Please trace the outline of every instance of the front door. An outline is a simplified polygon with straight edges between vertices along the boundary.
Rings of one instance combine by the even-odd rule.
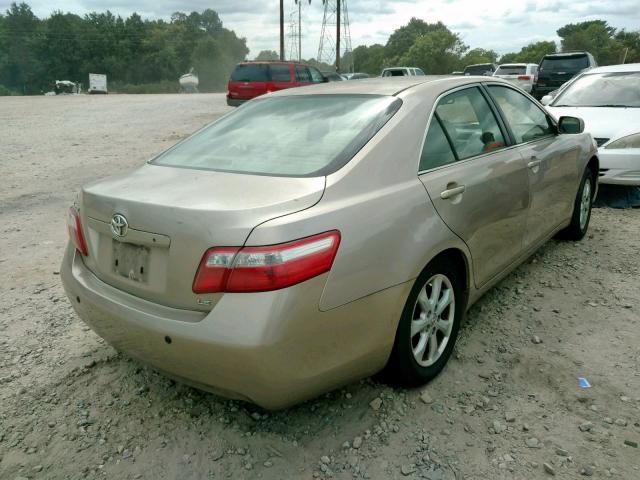
[[[522,252],[524,235],[529,204],[529,184],[526,167],[516,147],[508,147],[505,134],[483,92],[476,86],[455,91],[442,98],[438,103],[430,122],[420,162],[420,177],[438,213],[451,230],[467,244],[472,256],[476,286],[480,287],[498,274],[519,257]]]
[[[555,127],[545,112],[526,96],[512,88],[500,85],[488,85],[489,91],[502,113],[527,167],[531,197],[531,204],[524,241],[524,248],[532,247],[555,230],[571,216],[576,192],[572,187],[575,183],[576,168],[579,152],[578,147],[565,136],[557,135]]]

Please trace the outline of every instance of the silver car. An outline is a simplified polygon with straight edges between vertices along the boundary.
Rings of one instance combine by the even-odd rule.
[[[557,233],[577,241],[586,234],[597,183],[598,161],[595,145],[578,118],[562,117],[557,123],[534,100],[504,80],[474,77],[412,77],[345,82],[286,90],[258,98],[214,122],[136,170],[84,186],[69,213],[69,241],[61,271],[66,291],[79,316],[116,348],[184,382],[229,397],[251,401],[267,408],[283,408],[386,368],[397,381],[409,386],[422,385],[440,372],[450,357],[464,312],[482,294]]]

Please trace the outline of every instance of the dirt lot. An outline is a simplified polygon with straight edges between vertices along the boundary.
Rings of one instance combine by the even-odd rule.
[[[242,403],[225,400],[172,382],[144,366],[117,353],[77,320],[62,290],[58,271],[66,238],[66,210],[79,186],[88,181],[132,168],[228,109],[221,95],[1,98],[0,105],[0,479],[107,479],[308,478],[535,479],[553,476],[568,480],[582,477],[640,479],[640,243],[640,211],[595,210],[590,235],[578,244],[552,241],[471,309],[453,359],[438,379],[420,391],[395,390],[370,378],[284,412],[268,413]],[[593,388],[580,389],[577,377],[587,377]]]

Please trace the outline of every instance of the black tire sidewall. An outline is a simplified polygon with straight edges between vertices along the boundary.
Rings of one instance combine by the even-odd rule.
[[[570,226],[569,227],[569,237],[575,240],[580,240],[585,236],[588,230],[591,218],[594,189],[595,188],[594,183],[593,174],[590,169],[587,168],[584,173],[580,185],[575,201],[573,214]],[[587,219],[583,229],[580,225],[580,216],[582,196],[584,191],[585,185],[588,180],[591,185],[591,201]]]
[[[416,280],[407,300],[398,326],[390,363],[393,377],[389,379],[407,386],[420,386],[437,376],[447,363],[453,351],[464,312],[464,287],[461,275],[453,265],[443,259],[437,259],[426,267]],[[412,352],[410,331],[415,304],[420,290],[430,278],[437,274],[445,275],[451,282],[455,297],[455,304],[454,323],[448,344],[440,357],[433,365],[426,367],[419,365],[415,359]]]

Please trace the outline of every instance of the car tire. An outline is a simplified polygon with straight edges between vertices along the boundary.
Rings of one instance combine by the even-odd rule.
[[[569,226],[562,230],[558,236],[563,239],[577,241],[581,240],[587,233],[590,221],[595,188],[594,189],[595,180],[591,169],[587,168],[584,173],[574,203],[574,208]]]
[[[424,384],[436,377],[444,367],[452,353],[464,312],[464,284],[462,276],[453,263],[442,257],[431,262],[418,277],[409,295],[400,319],[392,352],[383,376],[388,382],[408,387],[416,387]],[[445,294],[454,296],[441,313],[434,301],[436,294],[440,302],[445,303]],[[434,291],[440,281],[440,292]],[[424,329],[418,330],[424,321]],[[435,337],[436,348],[434,346],[432,337]],[[419,347],[423,348],[422,355]]]

